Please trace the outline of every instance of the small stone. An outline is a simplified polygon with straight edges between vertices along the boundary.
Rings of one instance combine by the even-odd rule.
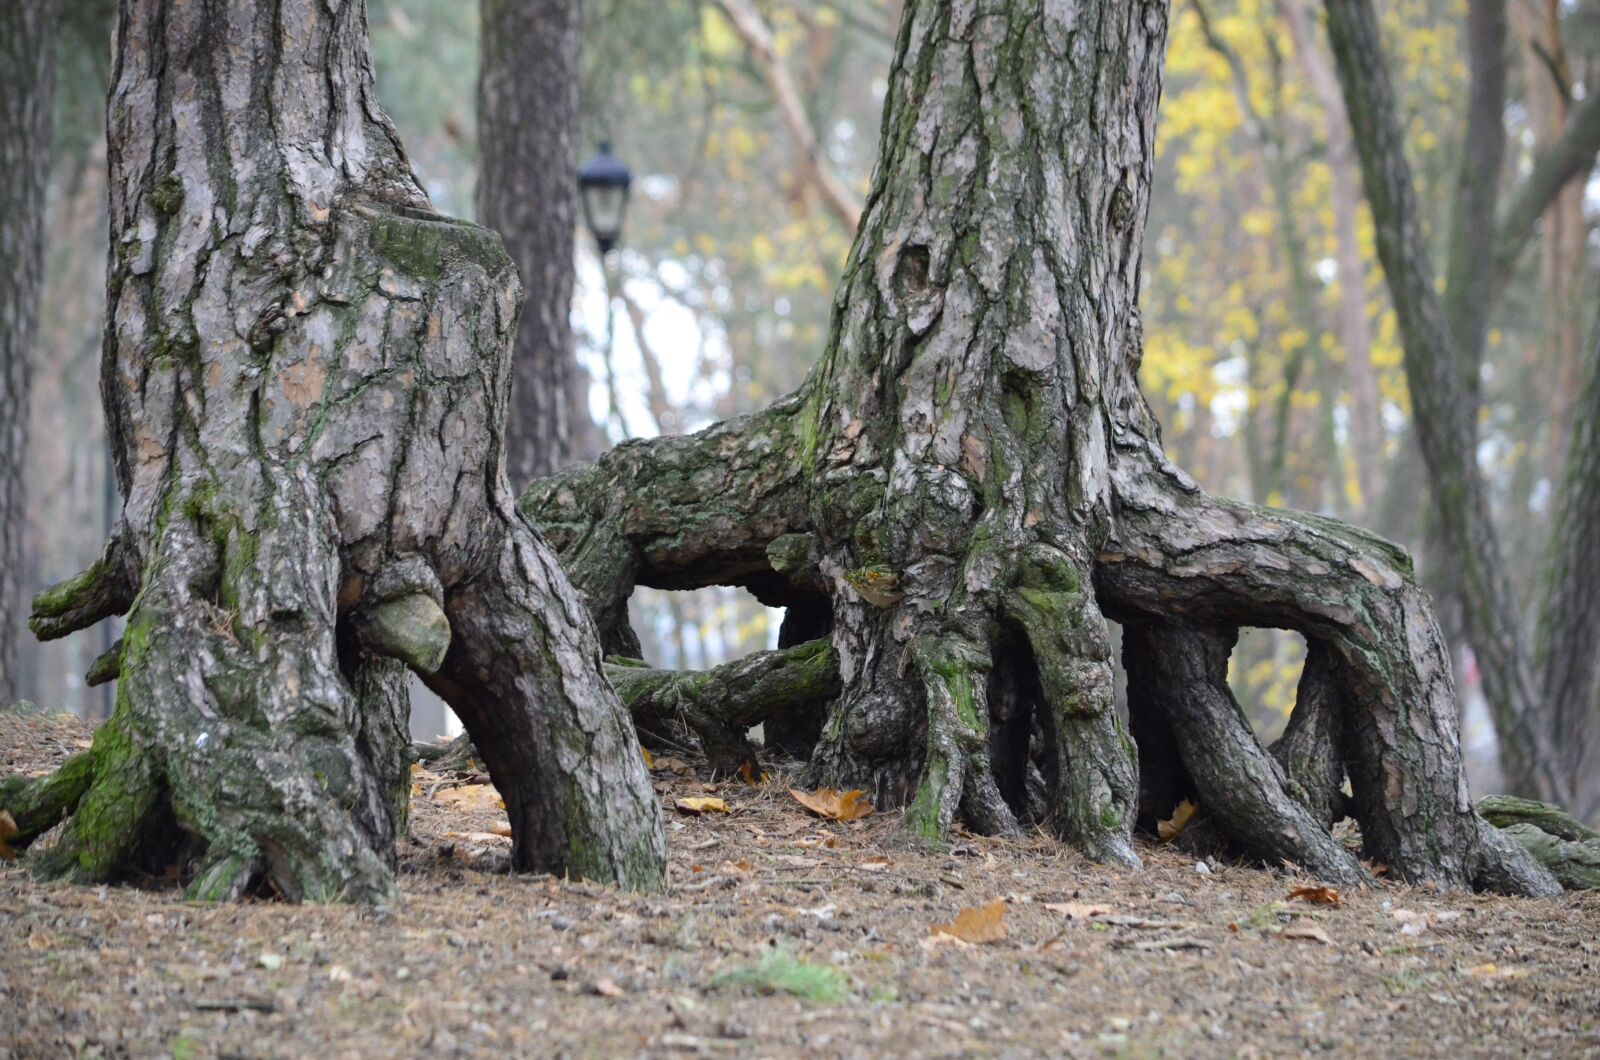
[[[1202,875],[1209,875],[1212,871],[1205,861],[1197,861],[1194,867],[1195,872]]]
[[[265,969],[269,971],[275,971],[280,969],[284,962],[284,958],[280,955],[272,953],[261,953],[258,958],[258,963]]]

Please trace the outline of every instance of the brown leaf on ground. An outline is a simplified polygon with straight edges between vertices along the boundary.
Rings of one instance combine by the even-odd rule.
[[[0,859],[10,860],[17,856],[16,851],[10,847],[9,840],[18,834],[18,829],[12,816],[8,811],[0,810]]]
[[[468,785],[445,788],[435,791],[432,796],[432,800],[462,811],[483,811],[504,809],[504,803],[495,787],[489,784],[470,784]]]
[[[1158,820],[1157,825],[1158,836],[1162,842],[1170,841],[1178,836],[1187,825],[1197,810],[1197,806],[1192,800],[1184,799],[1174,808],[1172,817],[1165,820]]]
[[[1294,887],[1285,898],[1292,900],[1300,900],[1316,904],[1322,904],[1336,906],[1340,904],[1341,898],[1337,889],[1329,886]]]
[[[994,943],[1007,937],[1007,929],[1004,921],[1006,905],[1003,900],[998,899],[980,907],[968,907],[960,910],[951,924],[933,924],[932,933],[936,936],[943,935],[973,944]]]
[[[1296,923],[1283,928],[1279,935],[1283,938],[1317,942],[1326,945],[1332,945],[1332,939],[1319,927],[1313,924]]]
[[[731,812],[725,800],[715,797],[685,797],[677,799],[674,805],[679,811],[693,815],[700,815],[713,812],[725,814]]]
[[[822,788],[810,793],[791,788],[789,792],[793,798],[818,816],[839,821],[854,821],[875,813],[875,807],[862,799],[864,791],[857,789],[841,792],[831,788]]]
[[[1044,908],[1049,911],[1065,915],[1070,920],[1083,920],[1110,915],[1113,911],[1112,907],[1100,904],[1094,904],[1075,901],[1068,901],[1060,903],[1045,903]]]

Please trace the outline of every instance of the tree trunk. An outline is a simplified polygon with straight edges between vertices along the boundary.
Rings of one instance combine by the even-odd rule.
[[[0,8],[0,171],[7,175],[0,187],[0,709],[18,698],[18,658],[22,629],[23,540],[25,523],[24,468],[28,438],[30,366],[37,330],[39,298],[44,276],[44,222],[50,162],[58,0],[12,0]]]
[[[1365,184],[1374,216],[1377,247],[1389,284],[1405,351],[1405,367],[1419,445],[1428,470],[1448,564],[1459,587],[1465,628],[1477,656],[1488,699],[1495,710],[1502,762],[1510,787],[1557,803],[1569,801],[1570,789],[1555,767],[1557,756],[1551,733],[1545,728],[1533,672],[1483,480],[1476,464],[1476,386],[1477,360],[1464,368],[1451,339],[1469,330],[1461,323],[1451,326],[1434,288],[1431,266],[1421,241],[1420,222],[1373,9],[1367,0],[1327,0],[1329,30],[1361,159]]]
[[[577,215],[577,168],[579,60],[581,0],[482,0],[478,98],[479,181],[477,199],[479,222],[499,233],[524,285],[525,301],[514,345],[512,399],[506,440],[508,476],[519,486],[595,454],[597,435],[588,412],[588,377],[576,361],[571,321],[574,280],[573,257]]]
[[[41,637],[60,636],[126,609],[126,637],[98,670],[119,675],[117,708],[84,756],[52,782],[50,806],[72,815],[44,870],[97,881],[177,863],[202,899],[265,889],[293,898],[381,900],[393,893],[394,838],[404,822],[408,788],[405,668],[416,671],[458,711],[505,799],[513,832],[512,865],[649,887],[662,881],[664,832],[629,718],[603,675],[595,631],[550,551],[515,510],[503,462],[511,347],[519,296],[515,271],[494,232],[433,214],[373,93],[364,4],[285,0],[274,6],[189,0],[123,0],[109,117],[112,258],[103,385],[124,510],[100,564],[36,598],[32,626]],[[0,795],[30,839],[48,824],[37,785],[8,783]]]
[[[1142,350],[1136,303],[1167,16],[1165,3],[1106,0],[1067,7],[1038,0],[981,0],[960,4],[907,3],[887,93],[880,162],[837,297],[830,345],[801,390],[763,413],[685,437],[636,442],[532,487],[522,505],[549,533],[613,649],[629,645],[625,603],[634,586],[741,585],[833,644],[840,684],[811,707],[826,714],[809,761],[814,782],[866,788],[880,806],[905,806],[911,830],[939,837],[958,814],[974,829],[1006,835],[1042,822],[1091,857],[1132,864],[1135,821],[1170,817],[1174,792],[1195,785],[1223,834],[1258,859],[1288,859],[1345,881],[1366,875],[1326,834],[1346,770],[1368,853],[1407,880],[1553,894],[1558,885],[1523,852],[1475,817],[1465,794],[1448,657],[1407,558],[1393,545],[1324,519],[1213,500],[1167,461],[1136,377]],[[1281,765],[1265,757],[1222,681],[1232,629],[1246,624],[1298,629],[1313,652]],[[1140,783],[1135,747],[1113,709],[1109,616],[1137,628],[1128,651],[1134,730],[1150,736],[1146,765],[1185,768],[1181,783]]]

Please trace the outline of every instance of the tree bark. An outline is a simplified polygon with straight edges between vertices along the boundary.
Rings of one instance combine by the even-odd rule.
[[[28,439],[30,377],[44,269],[44,224],[51,153],[52,109],[59,0],[16,0],[0,7],[0,169],[7,177],[0,185],[0,709],[18,698],[18,657],[22,632],[22,593],[25,496],[23,476]]]
[[[571,318],[574,282],[573,253],[577,223],[581,0],[482,0],[478,98],[479,176],[477,206],[479,223],[498,232],[522,280],[525,296],[513,354],[512,404],[506,440],[508,475],[522,485],[596,453],[598,437],[588,413],[588,377],[576,360]]]
[[[1167,18],[1165,3],[1104,0],[1067,7],[1036,0],[981,0],[959,4],[907,3],[887,93],[879,166],[837,297],[830,345],[800,391],[763,413],[684,437],[628,443],[597,462],[534,485],[521,502],[557,545],[612,648],[629,644],[625,603],[634,586],[742,585],[833,646],[841,690],[814,703],[826,715],[808,762],[814,782],[867,789],[878,806],[904,806],[911,830],[937,838],[958,814],[974,829],[1008,835],[1040,822],[1093,858],[1135,864],[1134,823],[1171,814],[1153,801],[1190,786],[1208,791],[1229,839],[1261,859],[1293,858],[1338,880],[1366,874],[1326,834],[1347,771],[1368,853],[1408,880],[1546,894],[1560,888],[1530,857],[1475,816],[1465,794],[1447,653],[1406,557],[1395,546],[1328,520],[1213,500],[1163,457],[1158,427],[1137,386],[1141,341],[1136,302]],[[1245,624],[1298,629],[1313,645],[1292,737],[1273,761],[1243,726],[1223,681],[1229,630]],[[1176,630],[1177,647],[1129,649],[1134,732],[1151,735],[1146,760],[1182,761],[1177,783],[1140,784],[1135,747],[1112,708],[1109,616],[1137,627]]]
[[[364,4],[286,0],[271,6],[178,0],[123,0],[109,117],[112,258],[103,386],[124,509],[101,563],[35,599],[33,627],[41,637],[60,636],[126,610],[116,713],[97,733],[75,792],[54,804],[72,816],[42,869],[95,881],[177,863],[195,897],[220,898],[262,889],[293,898],[381,901],[393,894],[394,837],[403,825],[408,788],[407,666],[450,702],[479,746],[511,817],[513,865],[653,888],[663,878],[663,828],[628,716],[603,675],[595,630],[549,549],[515,510],[503,462],[511,347],[519,296],[515,270],[494,232],[433,214],[374,95]],[[47,820],[12,783],[0,798],[34,838]]]

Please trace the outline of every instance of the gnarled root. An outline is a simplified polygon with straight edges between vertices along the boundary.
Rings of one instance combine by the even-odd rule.
[[[836,655],[827,640],[814,640],[788,648],[758,652],[705,671],[676,671],[650,667],[638,660],[615,656],[605,661],[605,674],[643,734],[663,725],[684,725],[695,735],[714,775],[731,776],[756,758],[746,732],[778,713],[820,705],[837,695],[840,686]],[[438,770],[460,770],[479,755],[469,735],[465,734],[447,745],[419,747],[416,756]]]
[[[1371,880],[1356,858],[1332,838],[1314,809],[1293,798],[1284,768],[1261,748],[1227,684],[1228,659],[1237,636],[1235,630],[1184,630],[1152,624],[1132,624],[1124,629],[1123,655],[1129,678],[1129,709],[1132,714],[1154,716],[1171,729],[1174,743],[1203,808],[1228,837],[1267,863],[1292,862],[1331,882],[1353,885]]]
[[[705,671],[674,671],[651,668],[639,662],[614,657],[607,662],[606,673],[638,726],[680,721],[694,731],[714,775],[733,775],[756,759],[746,731],[776,713],[824,702],[839,693],[839,674],[833,648],[823,639],[789,648],[758,652]]]
[[[513,830],[513,867],[576,875],[640,889],[660,888],[665,860],[665,838],[648,775],[635,748],[633,727],[601,673],[596,641],[581,602],[562,577],[553,555],[515,513],[502,521],[499,542],[482,570],[449,592],[444,604],[453,636],[441,668],[423,679],[451,704],[483,758],[504,799]]]
[[[1560,886],[1521,849],[1488,834],[1466,798],[1448,656],[1425,596],[1412,579],[1409,561],[1397,547],[1343,525],[1304,514],[1261,509],[1208,497],[1169,466],[1158,466],[1140,449],[1117,475],[1118,520],[1097,566],[1096,583],[1102,603],[1122,622],[1217,630],[1248,625],[1296,629],[1312,643],[1315,666],[1301,688],[1308,716],[1293,725],[1279,752],[1312,817],[1285,814],[1254,824],[1255,831],[1297,832],[1333,814],[1335,761],[1342,761],[1353,790],[1350,810],[1359,822],[1367,854],[1403,879],[1454,888],[1480,886],[1526,894],[1556,894]],[[1327,716],[1337,701],[1337,729]],[[1339,865],[1319,863],[1317,871],[1335,871]],[[1171,715],[1171,688],[1162,697]]]
[[[3,796],[29,814],[29,838],[70,813],[61,839],[40,861],[41,872],[87,881],[113,880],[134,872],[188,867],[190,896],[217,900],[262,887],[292,898],[385,901],[393,892],[392,862],[396,798],[405,785],[403,673],[340,653],[335,632],[331,583],[319,581],[333,550],[300,547],[315,536],[315,521],[278,539],[286,554],[238,556],[243,540],[236,533],[203,529],[206,517],[198,502],[178,507],[144,572],[144,586],[130,615],[118,666],[120,684],[116,711],[97,732],[92,747],[49,782]],[[380,721],[371,701],[392,684],[400,691],[388,700],[392,716]],[[284,499],[279,513],[315,511],[303,498]],[[359,708],[342,668],[366,691]],[[263,569],[276,572],[270,581],[255,580]]]

